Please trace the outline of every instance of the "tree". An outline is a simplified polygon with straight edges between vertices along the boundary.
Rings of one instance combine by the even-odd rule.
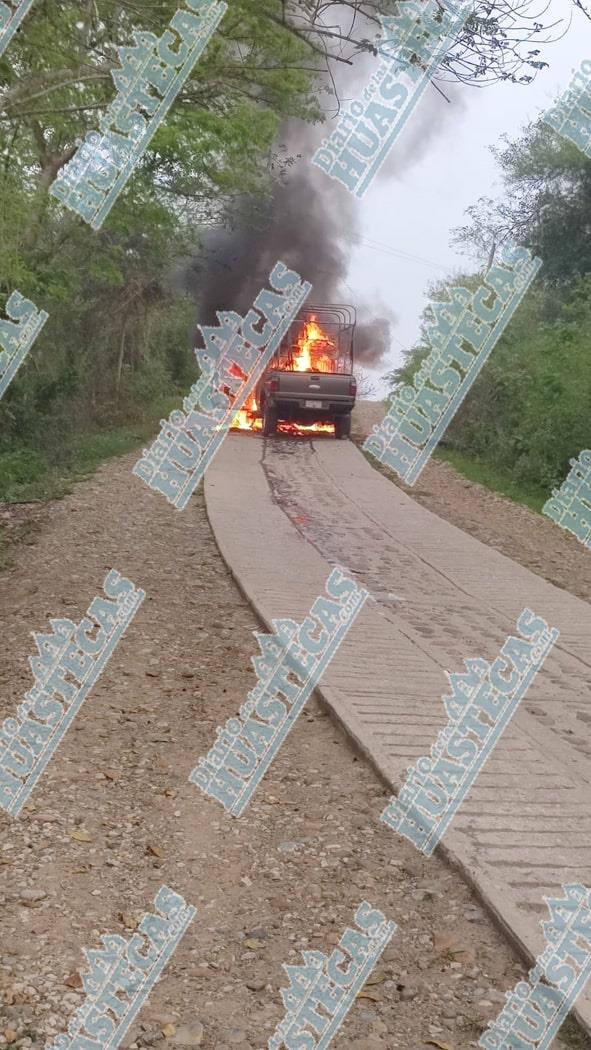
[[[496,79],[528,84],[547,63],[539,58],[540,48],[531,46],[533,42],[548,44],[552,39],[552,33],[562,35],[570,27],[562,20],[546,25],[540,22],[539,6],[527,0],[484,0],[476,5],[443,61],[436,79],[456,79],[462,82],[488,83]],[[400,9],[395,0],[282,0],[278,11],[268,10],[268,17],[282,25],[312,48],[323,68],[330,72],[332,66],[338,63],[352,64],[358,52],[371,53],[376,57],[381,16],[396,14]],[[571,0],[572,6],[583,17],[590,18],[585,0]]]
[[[510,142],[505,135],[503,146],[490,148],[501,170],[504,186],[502,198],[496,202],[484,197],[468,210],[471,223],[454,231],[454,243],[468,247],[478,258],[485,259],[493,246],[498,246],[509,238],[519,241],[544,260],[544,266],[539,279],[548,288],[568,290],[574,279],[591,271],[591,160],[540,120],[529,125],[515,142]]]
[[[242,194],[264,195],[271,183],[270,160],[278,127],[288,116],[310,120],[318,116],[313,89],[313,73],[306,69],[307,44],[264,16],[265,0],[234,0],[224,19],[224,31],[214,35],[101,230],[97,233],[48,195],[48,189],[87,131],[95,127],[116,91],[111,74],[117,63],[116,45],[132,43],[133,28],[162,33],[178,7],[176,0],[146,0],[140,5],[130,0],[38,0],[0,62],[0,291],[5,298],[16,288],[49,313],[49,320],[20,372],[0,402],[0,425],[7,445],[23,440],[57,448],[75,428],[160,412],[155,403],[185,390],[197,376],[191,345],[195,306],[169,279],[179,259],[190,256],[199,240],[198,222],[218,221],[227,202]]]
[[[368,372],[358,365],[356,365],[353,370],[357,383],[357,397],[362,400],[372,400],[376,399],[377,389],[376,383],[372,379]]]
[[[591,372],[588,355],[588,336],[591,312],[591,161],[541,123],[530,125],[518,139],[493,151],[503,173],[504,193],[498,202],[483,199],[469,210],[471,222],[456,232],[456,242],[471,248],[484,267],[492,247],[511,237],[543,258],[542,269],[446,431],[446,442],[453,448],[511,473],[517,481],[549,490],[566,476],[569,458],[591,445]],[[424,313],[421,336],[401,368],[390,374],[393,387],[410,380],[428,352],[428,312]],[[431,288],[431,298],[441,298],[447,285],[461,283],[472,288],[482,280],[481,274],[447,280]]]
[[[175,0],[37,0],[0,62],[0,298],[17,288],[51,315],[30,357],[0,403],[0,425],[9,444],[25,437],[45,448],[52,428],[56,444],[62,441],[66,428],[149,412],[152,399],[177,393],[196,371],[188,343],[193,310],[189,299],[178,294],[169,277],[178,260],[191,256],[199,239],[198,226],[221,223],[239,198],[261,213],[276,181],[293,159],[276,151],[277,131],[288,118],[317,122],[322,116],[319,94],[332,82],[335,66],[348,67],[359,54],[378,58],[379,16],[400,10],[394,0],[234,0],[98,235],[50,196],[48,190],[89,129],[95,128],[115,94],[116,46],[131,44],[134,28],[161,34],[180,4]],[[482,0],[440,65],[440,76],[483,83],[494,76],[526,82],[540,65],[537,49],[529,50],[528,36],[541,40],[545,31],[520,0]]]

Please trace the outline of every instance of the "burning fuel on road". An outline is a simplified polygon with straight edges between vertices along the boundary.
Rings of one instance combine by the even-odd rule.
[[[254,391],[241,410],[233,415],[232,429],[257,431],[268,437],[278,432],[302,436],[323,433],[340,438],[349,436],[351,425],[351,413],[355,402],[357,387],[353,366],[356,313],[353,307],[334,304],[318,304],[299,313],[286,332]]]
[[[273,292],[264,286],[255,299],[253,306],[244,317],[235,312],[224,311],[217,314],[218,326],[200,326],[205,346],[195,351],[202,374],[182,403],[184,411],[174,410],[168,420],[161,421],[161,433],[150,449],[146,449],[132,471],[151,488],[163,494],[168,502],[180,510],[184,509],[229,430],[233,417],[249,398],[258,379],[311,291],[311,285],[279,260],[268,277]]]
[[[318,322],[315,313],[310,313],[308,319],[304,320],[299,336],[287,357],[278,356],[273,366],[277,371],[335,373],[335,361],[334,352],[337,347],[336,341],[331,339]],[[254,393],[247,401],[244,407],[235,414],[231,427],[232,430],[261,431],[263,424],[256,397]],[[306,436],[311,433],[321,433],[334,434],[335,429],[334,423],[317,422],[306,424],[297,423],[292,421],[278,421],[277,430],[283,433]]]

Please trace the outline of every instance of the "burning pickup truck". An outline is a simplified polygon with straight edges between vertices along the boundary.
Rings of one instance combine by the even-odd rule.
[[[336,438],[344,438],[350,435],[351,413],[356,399],[356,380],[353,373],[354,335],[357,314],[352,306],[320,304],[308,307],[296,316],[268,367],[259,382],[254,395],[233,421],[233,429],[261,430],[265,436],[272,436],[278,430],[304,433],[322,431],[334,433]]]

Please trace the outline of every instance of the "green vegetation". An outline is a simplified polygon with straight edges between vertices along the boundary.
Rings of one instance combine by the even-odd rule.
[[[591,1050],[591,1039],[579,1026],[572,1016],[568,1015],[559,1032],[559,1038],[565,1045],[568,1050]]]
[[[509,235],[543,259],[543,268],[492,353],[488,363],[463,402],[446,433],[446,450],[440,454],[468,476],[537,509],[569,472],[569,459],[591,445],[591,367],[589,357],[589,334],[591,322],[591,161],[543,124],[531,125],[519,140],[494,151],[504,176],[505,198],[499,203],[484,199],[470,211],[471,224],[456,233],[459,241],[478,250],[484,262],[492,247]],[[394,385],[411,379],[427,352],[429,310],[425,312],[421,339],[400,368],[390,375]],[[432,299],[444,299],[446,288],[456,283],[471,288],[482,279],[472,273],[441,282],[431,288]]]
[[[80,429],[71,443],[66,443],[45,449],[22,446],[0,452],[0,499],[9,502],[21,502],[59,498],[71,491],[72,482],[88,476],[107,459],[133,451],[149,441],[153,436],[156,421],[168,415],[175,406],[173,399],[160,404],[150,403],[145,409],[144,418],[134,423],[123,423],[109,428],[95,429]]]
[[[440,447],[434,451],[434,458],[448,463],[460,474],[469,480],[484,486],[532,509],[540,512],[544,502],[547,498],[547,492],[543,489],[516,483],[511,473],[494,465],[463,453]]]
[[[115,46],[132,44],[134,30],[162,33],[180,4],[174,0],[38,0],[0,60],[0,309],[15,288],[49,314],[48,322],[0,403],[0,497],[11,500],[51,494],[97,459],[158,425],[162,403],[176,404],[198,376],[192,346],[199,296],[197,267],[191,296],[182,291],[179,275],[199,249],[203,229],[228,224],[239,214],[262,226],[276,185],[294,162],[280,144],[280,131],[289,120],[314,121],[333,105],[331,65],[350,62],[360,51],[377,53],[362,16],[339,30],[339,2],[286,4],[281,0],[234,0],[101,230],[96,233],[47,193],[88,130],[95,129],[116,92],[111,74],[118,64]],[[591,181],[589,161],[537,131],[499,155],[512,197],[500,219],[518,223],[527,240],[537,239],[536,210],[544,206],[545,290],[523,310],[459,418],[453,436],[456,451],[504,466],[515,463],[517,483],[549,484],[561,478],[567,456],[589,442],[581,407],[589,391],[583,335],[590,310],[588,213]],[[504,5],[482,4],[467,22],[457,46],[444,59],[445,76],[465,80],[508,79],[526,84],[544,64],[536,50],[506,38]],[[372,19],[393,11],[393,0],[363,0],[355,9]],[[491,219],[474,215],[475,237],[489,244]],[[490,449],[490,413],[497,412]],[[582,0],[573,0],[579,16],[586,10]]]
[[[200,229],[222,221],[231,202],[251,196],[261,203],[285,168],[271,153],[279,127],[288,117],[317,118],[310,45],[280,22],[278,0],[235,0],[105,223],[98,234],[47,193],[50,186],[87,131],[95,128],[116,91],[110,73],[118,65],[114,45],[132,43],[134,28],[162,33],[179,6],[178,0],[150,0],[138,6],[135,0],[39,0],[0,62],[0,308],[15,288],[49,314],[49,320],[0,403],[0,498],[12,500],[52,495],[64,488],[61,479],[78,475],[102,458],[139,443],[157,429],[163,403],[176,404],[199,375],[192,349],[196,317],[196,300],[178,289],[178,269],[199,249]]]

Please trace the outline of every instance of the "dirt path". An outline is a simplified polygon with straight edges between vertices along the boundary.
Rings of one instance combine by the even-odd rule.
[[[572,880],[588,885],[591,871],[589,792],[591,777],[590,749],[586,719],[589,713],[591,607],[552,585],[427,511],[376,472],[353,445],[324,436],[296,441],[283,436],[261,441],[251,435],[231,436],[208,472],[205,485],[208,512],[225,558],[264,621],[291,614],[302,617],[333,566],[342,565],[372,596],[320,682],[320,694],[395,792],[405,780],[407,768],[428,751],[444,724],[441,695],[450,691],[445,672],[461,668],[468,653],[494,660],[524,608],[534,609],[561,632],[556,645],[449,827],[442,846],[472,881],[493,915],[499,917],[531,962],[542,948],[539,921],[548,915],[542,898],[559,896],[562,883]],[[582,994],[576,1009],[591,1029],[590,1000]],[[396,855],[399,839],[393,836],[392,851]]]
[[[379,468],[416,501],[441,517],[561,588],[586,601],[591,601],[591,557],[581,543],[547,518],[459,475],[452,467],[437,460],[431,459],[414,487],[410,488],[386,468]],[[384,416],[384,405],[374,402],[360,402],[354,416],[353,436],[359,443]]]
[[[199,493],[180,515],[130,476],[134,456],[112,462],[63,501],[50,506],[35,546],[16,549],[15,564],[0,580],[3,613],[2,716],[11,715],[30,683],[31,629],[44,630],[51,615],[80,619],[113,565],[147,593],[145,601],[35,791],[20,821],[0,813],[3,898],[0,947],[1,1042],[38,1047],[61,1030],[83,996],[76,986],[84,947],[97,947],[100,933],[128,933],[166,882],[199,911],[123,1045],[263,1048],[283,1013],[279,989],[287,983],[281,963],[299,962],[303,947],[332,951],[359,903],[366,898],[400,926],[375,974],[378,980],[355,1005],[334,1041],[343,1050],[420,1050],[431,1039],[460,1050],[475,1047],[485,1019],[495,1014],[522,967],[458,878],[441,860],[422,858],[404,841],[393,857],[390,831],[374,819],[386,791],[314,702],[310,703],[243,817],[236,821],[189,783],[186,776],[213,741],[216,727],[235,713],[255,679],[250,664],[257,622],[227,573],[215,547]]]

